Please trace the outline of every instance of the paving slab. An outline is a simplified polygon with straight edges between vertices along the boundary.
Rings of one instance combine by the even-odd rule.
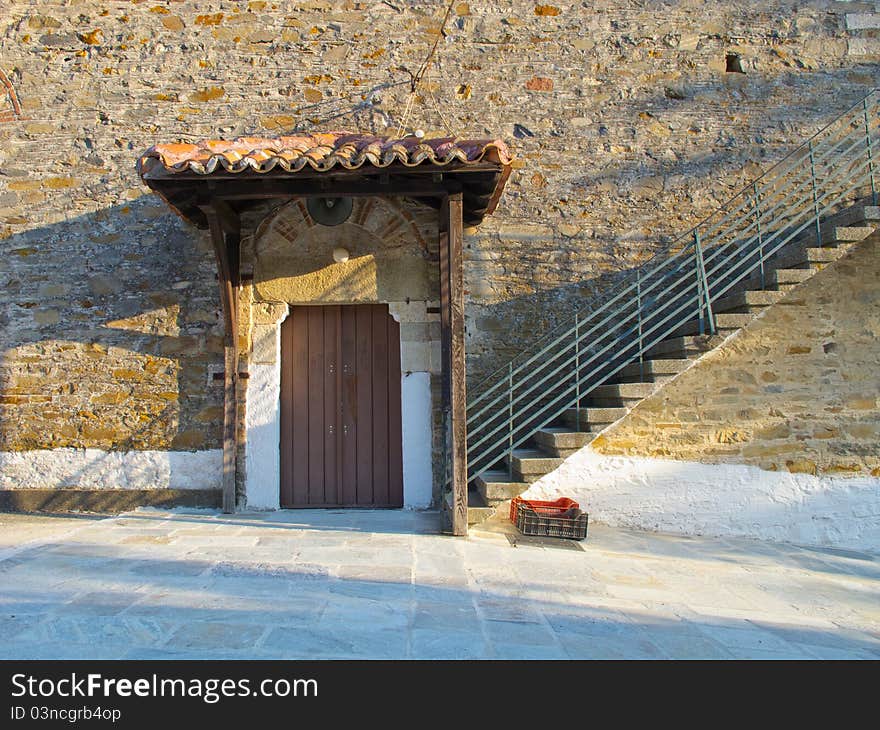
[[[867,553],[732,539],[685,537],[591,525],[589,538],[581,543],[518,540],[511,525],[498,518],[474,529],[466,540],[439,534],[439,515],[433,512],[312,510],[224,515],[215,511],[144,509],[116,516],[0,515],[0,658],[170,658],[629,659],[880,659],[880,556]]]

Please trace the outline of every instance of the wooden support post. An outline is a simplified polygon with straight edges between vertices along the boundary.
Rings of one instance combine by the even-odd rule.
[[[235,475],[237,466],[238,437],[238,305],[240,234],[237,228],[237,219],[225,203],[202,207],[206,215],[217,261],[221,300],[223,307],[225,331],[224,364],[224,416],[223,439],[223,475],[222,480],[223,512],[234,513],[236,505]]]
[[[449,481],[452,487],[451,527],[454,535],[467,535],[467,442],[464,324],[463,257],[462,249],[463,207],[461,193],[452,193],[444,199],[441,209],[440,227],[441,323],[443,366],[443,408]]]

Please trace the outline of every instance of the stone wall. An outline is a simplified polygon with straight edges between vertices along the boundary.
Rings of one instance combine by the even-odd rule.
[[[220,447],[219,423],[222,419],[222,389],[211,380],[211,367],[222,362],[222,326],[219,322],[217,286],[212,274],[213,258],[203,237],[168,219],[160,202],[147,199],[126,205],[116,205],[90,216],[72,214],[69,220],[37,226],[3,239],[4,259],[0,268],[4,291],[0,311],[0,451],[15,451],[75,447],[120,451],[152,449],[207,449]]]
[[[241,135],[272,135],[299,129],[357,128],[390,134],[422,128],[427,134],[498,135],[514,143],[518,166],[495,215],[466,236],[467,341],[472,379],[500,364],[532,336],[580,303],[608,291],[618,273],[638,264],[875,84],[880,16],[874,3],[753,0],[738,3],[614,1],[542,4],[527,2],[457,3],[429,73],[406,115],[409,74],[417,69],[437,35],[444,7],[438,2],[168,2],[10,1],[0,17],[0,287],[0,449],[18,451],[91,447],[105,450],[210,449],[219,446],[222,391],[211,375],[223,367],[214,265],[205,237],[178,219],[140,184],[133,166],[138,153],[155,142]],[[738,65],[744,73],[726,70],[730,53]]]
[[[878,351],[880,332],[880,237],[875,235],[795,289],[742,330],[640,404],[593,442],[592,448],[603,454],[656,457],[688,461],[741,463],[773,471],[811,474],[880,477],[880,385]]]

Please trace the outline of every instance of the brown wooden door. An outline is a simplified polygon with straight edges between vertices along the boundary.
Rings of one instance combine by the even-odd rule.
[[[293,307],[282,328],[281,425],[281,506],[286,508],[356,506],[401,507],[403,502],[399,324],[389,315],[387,305]]]

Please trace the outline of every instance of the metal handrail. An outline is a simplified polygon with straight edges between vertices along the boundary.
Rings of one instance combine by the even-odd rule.
[[[713,304],[747,280],[758,278],[757,288],[765,287],[767,266],[786,251],[815,234],[817,247],[822,245],[821,218],[838,207],[868,193],[876,205],[878,193],[874,152],[880,149],[880,98],[876,89],[791,152],[701,222],[626,275],[614,295],[594,310],[576,312],[574,317],[550,329],[510,361],[470,388],[467,408],[469,480],[506,459],[512,469],[512,452],[573,407],[578,422],[582,402],[593,390],[632,363],[642,363],[653,347],[696,320],[700,334],[715,334]]]

